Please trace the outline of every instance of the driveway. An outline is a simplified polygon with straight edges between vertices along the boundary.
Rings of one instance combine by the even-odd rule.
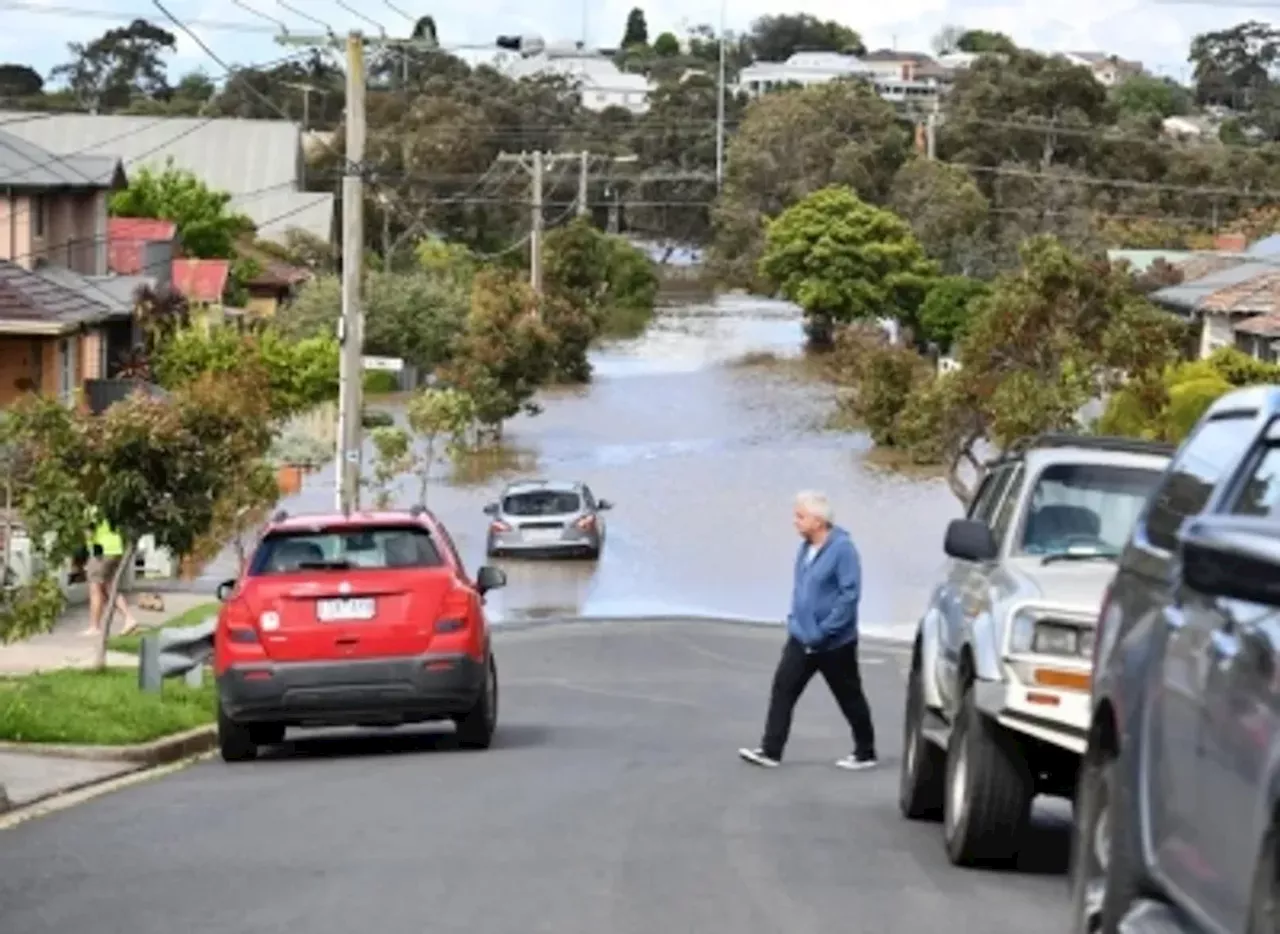
[[[1039,823],[1033,858],[1014,872],[961,871],[945,863],[938,826],[902,821],[895,800],[905,658],[898,650],[865,648],[865,676],[880,734],[881,770],[850,775],[831,766],[851,743],[823,683],[816,679],[800,706],[785,767],[768,772],[739,762],[736,747],[757,741],[780,632],[718,623],[566,624],[501,634],[496,642],[503,694],[496,747],[480,754],[455,751],[446,731],[310,734],[253,763],[231,767],[214,760],[0,832],[0,930],[33,934],[92,931],[96,934],[410,934],[653,934],[664,931],[703,934],[922,934],[1023,934],[1061,930],[1065,921],[1066,830],[1061,818]]]

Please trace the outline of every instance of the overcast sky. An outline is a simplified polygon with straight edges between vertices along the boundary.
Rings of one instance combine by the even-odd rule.
[[[1280,0],[1245,0],[1235,5],[1215,2],[1173,3],[1163,0],[900,0],[890,3],[851,4],[842,0],[812,0],[799,9],[777,0],[741,0],[727,5],[726,29],[741,30],[760,14],[805,11],[821,17],[841,19],[860,32],[868,46],[928,51],[932,37],[944,23],[1004,31],[1022,45],[1044,50],[1102,50],[1142,61],[1151,71],[1187,79],[1186,55],[1191,36],[1253,18],[1274,22],[1280,14]],[[404,34],[410,24],[396,9],[411,15],[430,13],[435,16],[443,45],[489,43],[498,32],[537,33],[550,40],[582,38],[585,25],[589,43],[617,44],[632,0],[584,3],[580,0],[448,0],[430,7],[407,0],[378,0],[347,0],[348,6],[365,13],[392,34]],[[149,0],[0,0],[0,60],[29,63],[44,72],[65,59],[67,42],[87,40],[135,15],[162,18]],[[244,9],[246,5],[301,32],[320,28],[298,14],[307,14],[341,32],[351,28],[375,29],[332,0],[284,0],[296,13],[271,0],[164,0],[171,11],[185,21],[268,24]],[[717,0],[652,0],[644,5],[651,35],[699,23],[718,24],[722,8]],[[268,62],[286,53],[265,34],[228,31],[196,26],[200,34],[228,63]],[[201,66],[216,78],[223,70],[191,42],[180,36],[179,53],[170,66],[176,73]],[[120,21],[74,15],[76,10],[92,10]],[[44,8],[40,14],[15,8],[13,4]]]

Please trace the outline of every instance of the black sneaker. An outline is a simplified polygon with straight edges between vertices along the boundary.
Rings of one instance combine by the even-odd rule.
[[[835,765],[840,768],[852,771],[860,771],[874,768],[878,765],[878,761],[874,753],[867,756],[859,756],[855,754],[851,754],[836,761]]]
[[[765,754],[763,750],[758,748],[754,749],[744,747],[739,749],[739,756],[745,761],[758,766],[768,768],[775,768],[780,765],[780,761]]]

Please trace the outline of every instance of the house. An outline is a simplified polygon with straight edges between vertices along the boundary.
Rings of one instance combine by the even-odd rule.
[[[1066,52],[1061,55],[1070,63],[1088,68],[1099,82],[1107,87],[1113,87],[1132,77],[1142,74],[1144,70],[1141,62],[1125,60],[1108,53],[1093,51],[1084,52]]]
[[[8,405],[26,391],[45,392],[71,401],[87,381],[105,378],[133,344],[133,292],[143,279],[109,275],[107,259],[107,200],[110,192],[127,183],[121,162],[109,157],[77,154],[60,157],[0,129],[0,261],[0,407]]]
[[[143,166],[162,171],[169,159],[177,167],[191,172],[213,189],[230,193],[232,208],[247,215],[256,225],[261,238],[282,242],[289,229],[300,229],[327,242],[332,240],[334,217],[334,194],[302,190],[305,163],[302,127],[290,121],[228,118],[193,118],[0,111],[0,125],[10,134],[67,160],[109,156],[120,161],[130,174]]]
[[[922,53],[900,52],[885,49],[869,53],[861,57],[837,52],[796,52],[784,62],[756,62],[742,69],[739,76],[739,89],[752,97],[790,87],[805,87],[841,79],[860,79],[870,83],[881,97],[891,102],[933,105],[951,83],[954,72]]]
[[[635,114],[648,112],[650,96],[656,85],[644,76],[621,71],[610,56],[581,50],[575,46],[549,46],[541,54],[529,56],[517,55],[499,55],[494,66],[515,80],[548,76],[560,76],[574,82],[580,90],[582,107],[595,112],[618,106]]]
[[[1218,250],[1199,252],[1176,264],[1185,276],[1182,283],[1161,289],[1151,294],[1151,300],[1162,307],[1201,323],[1197,351],[1200,358],[1206,357],[1221,347],[1234,346],[1266,362],[1276,362],[1280,336],[1277,319],[1280,314],[1280,237],[1267,237],[1246,248],[1241,234],[1226,234],[1218,238]]]
[[[244,284],[249,295],[245,310],[250,317],[271,318],[297,294],[300,287],[313,278],[313,272],[281,262],[269,261],[263,264],[262,272]]]

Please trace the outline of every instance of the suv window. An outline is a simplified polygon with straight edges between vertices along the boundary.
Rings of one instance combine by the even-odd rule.
[[[254,555],[249,572],[250,576],[292,573],[309,570],[384,569],[438,567],[445,565],[427,530],[415,525],[393,525],[389,526],[368,526],[270,533],[264,538]]]
[[[1231,468],[1253,439],[1254,413],[1244,413],[1225,416],[1205,422],[1185,444],[1151,500],[1145,519],[1146,535],[1151,545],[1171,553],[1176,549],[1178,532],[1185,519],[1202,511],[1216,485]]]
[[[1232,514],[1275,519],[1280,517],[1280,444],[1273,440],[1258,456],[1231,509]]]
[[[1001,467],[987,475],[982,482],[970,507],[968,518],[990,523],[992,516],[1011,477],[1012,471],[1009,467]]]
[[[1059,554],[1080,549],[1111,555],[1119,555],[1152,490],[1160,482],[1162,471],[1152,468],[1127,467],[1111,464],[1061,463],[1049,465],[1040,473],[1031,496],[1018,550],[1023,554],[1040,555]]]

